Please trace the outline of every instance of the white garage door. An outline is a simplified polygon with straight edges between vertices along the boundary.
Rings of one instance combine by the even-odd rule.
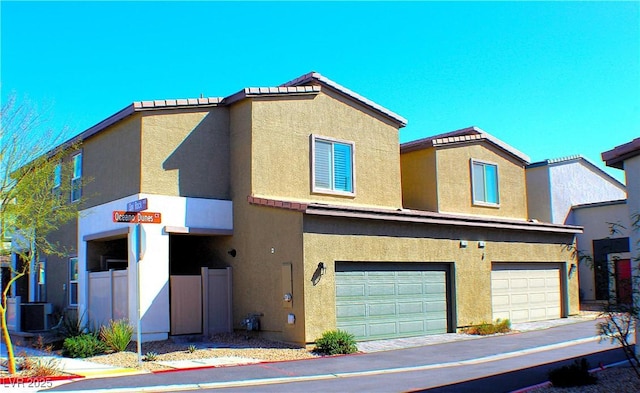
[[[561,298],[560,269],[558,265],[542,264],[494,264],[491,275],[492,295],[493,319],[508,319],[513,323],[561,318]]]
[[[344,263],[336,263],[336,302],[337,328],[352,333],[357,340],[366,340],[414,336],[443,333],[447,333],[446,269],[441,267],[435,271],[433,266],[421,264],[373,263]]]

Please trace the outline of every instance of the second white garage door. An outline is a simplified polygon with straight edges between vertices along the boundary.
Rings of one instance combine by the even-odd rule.
[[[493,319],[508,319],[513,323],[561,318],[561,300],[560,267],[556,264],[532,264],[494,264],[491,275]]]

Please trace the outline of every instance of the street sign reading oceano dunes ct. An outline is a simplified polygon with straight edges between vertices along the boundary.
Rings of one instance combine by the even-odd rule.
[[[141,224],[157,224],[161,223],[161,213],[157,212],[139,212],[117,211],[113,211],[112,217],[114,222],[120,223]]]

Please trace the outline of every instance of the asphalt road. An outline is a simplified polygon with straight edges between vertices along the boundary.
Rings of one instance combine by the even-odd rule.
[[[439,392],[507,392],[546,381],[548,371],[571,359],[590,356],[590,362],[594,367],[600,363],[609,364],[625,359],[623,353],[607,342],[600,343],[595,337],[595,321],[588,321],[543,330],[396,350],[346,356],[230,367],[97,379],[89,379],[58,386],[50,391],[92,391],[109,393],[139,391],[170,392],[192,390],[227,392],[402,392],[433,390]]]

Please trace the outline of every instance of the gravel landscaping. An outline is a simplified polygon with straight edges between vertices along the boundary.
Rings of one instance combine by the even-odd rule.
[[[170,340],[146,343],[142,344],[142,356],[150,352],[157,354],[156,361],[142,361],[142,369],[150,371],[167,370],[173,368],[157,363],[167,361],[186,360],[231,357],[249,358],[264,361],[280,361],[306,359],[318,357],[319,356],[306,349],[292,346],[286,344],[238,334],[220,334],[212,337],[207,341],[177,343]],[[101,355],[85,359],[92,362],[128,368],[138,368],[137,346],[132,342],[125,352]],[[192,344],[196,346],[196,351],[190,352],[188,348]]]

